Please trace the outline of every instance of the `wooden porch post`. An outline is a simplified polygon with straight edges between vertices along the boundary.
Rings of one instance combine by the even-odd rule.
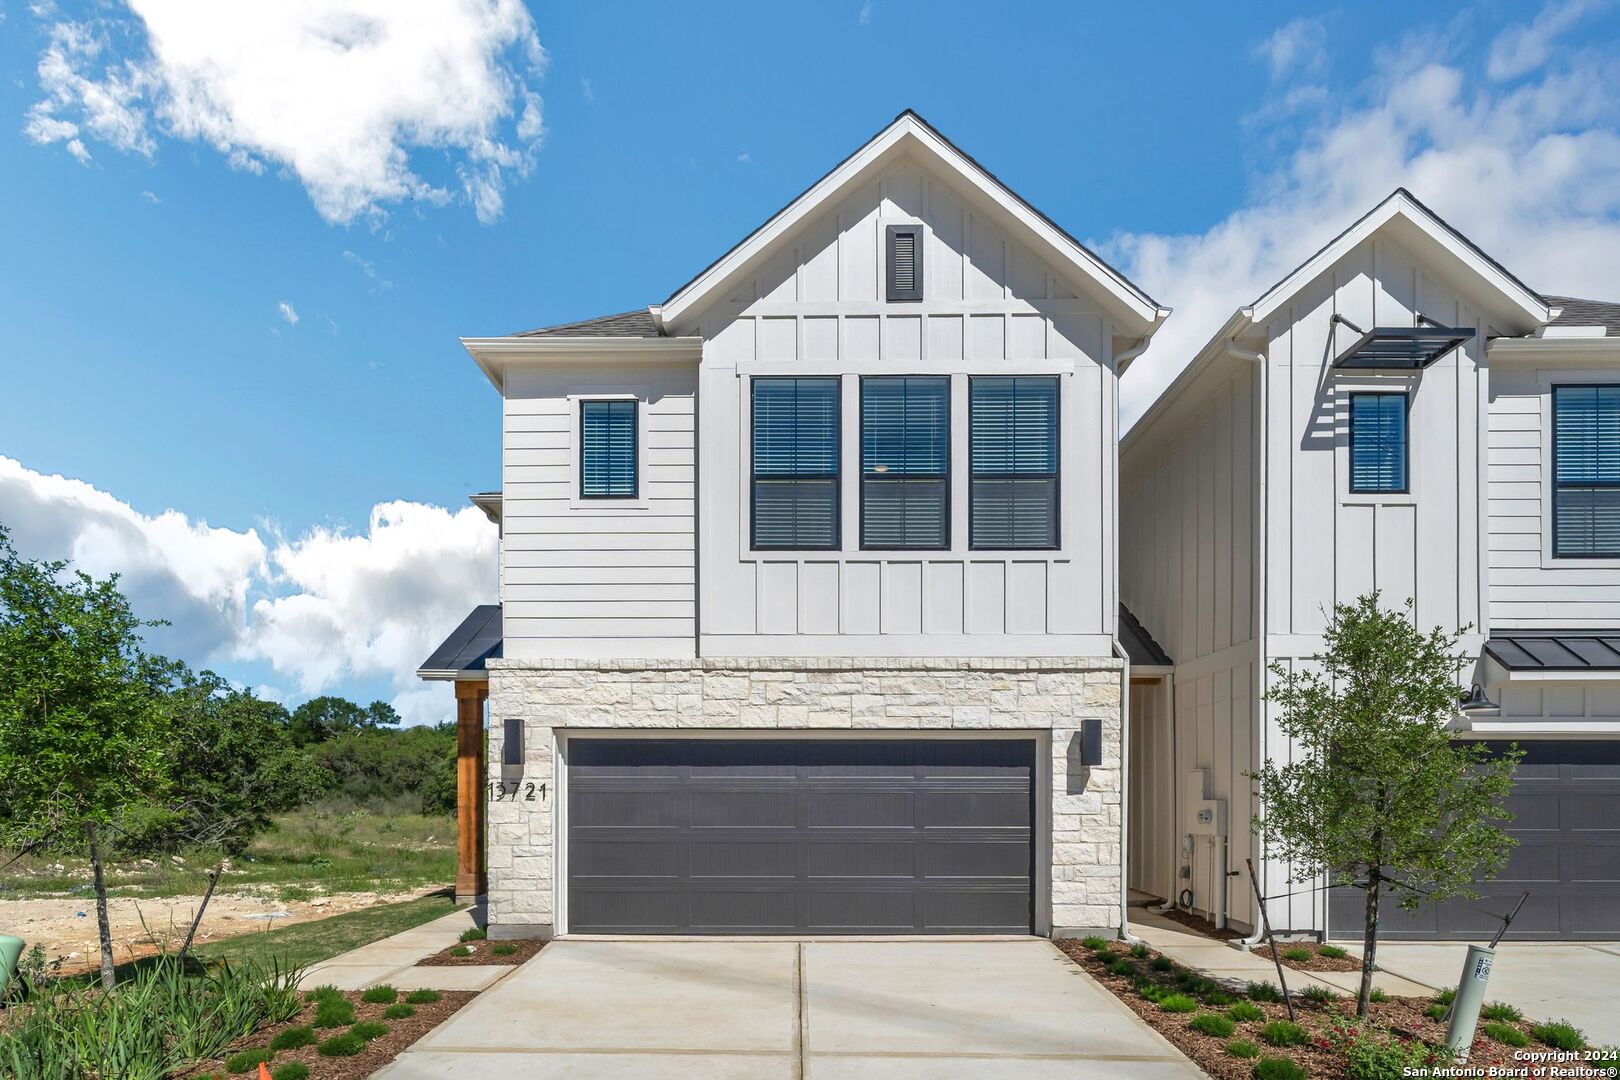
[[[487,892],[485,827],[486,763],[485,759],[484,706],[488,691],[486,681],[456,681],[457,719],[457,838],[458,861],[455,888],[458,902],[470,902]]]

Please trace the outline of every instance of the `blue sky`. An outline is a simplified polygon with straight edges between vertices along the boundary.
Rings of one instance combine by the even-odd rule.
[[[397,698],[419,720],[448,708],[442,696],[412,695],[405,657],[493,584],[493,571],[448,572],[444,560],[492,551],[463,496],[498,482],[498,399],[455,340],[632,308],[660,300],[906,107],[913,107],[1042,210],[1097,247],[1179,313],[1125,403],[1134,413],[1222,317],[1398,183],[1405,183],[1538,288],[1620,298],[1620,85],[1620,12],[1603,3],[1428,5],[1142,5],[869,3],[521,6],[514,0],[447,1],[426,34],[388,3],[306,0],[244,5],[246,29],[191,13],[180,0],[73,5],[0,0],[0,226],[7,240],[0,268],[0,458],[0,515],[32,554],[77,556],[98,570],[124,569],[135,591],[176,622],[165,646],[292,699],[318,689]],[[373,47],[387,63],[349,64]]]

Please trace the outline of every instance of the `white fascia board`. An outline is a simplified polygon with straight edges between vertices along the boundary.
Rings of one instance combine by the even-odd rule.
[[[1599,362],[1607,360],[1620,364],[1620,337],[1499,337],[1488,343],[1487,352],[1491,361],[1525,361],[1548,362],[1576,361]]]
[[[507,366],[513,364],[537,364],[588,361],[604,364],[617,362],[636,363],[696,363],[702,359],[703,338],[697,336],[653,338],[548,336],[543,338],[504,337],[488,338],[462,338],[461,343],[496,388],[504,391],[504,374]]]
[[[424,681],[487,681],[489,677],[487,671],[461,671],[445,669],[429,669],[423,668],[416,671],[417,677]]]
[[[1264,324],[1303,287],[1397,217],[1415,227],[1477,277],[1498,300],[1498,308],[1519,318],[1527,330],[1545,324],[1551,316],[1548,305],[1437,218],[1402,189],[1398,190],[1253,303],[1253,320]]]
[[[1129,328],[1134,335],[1148,338],[1170,313],[1095,256],[1073,241],[913,115],[903,115],[668,300],[650,310],[661,326],[674,325],[765,249],[787,234],[820,206],[833,199],[870,166],[903,144],[926,151],[929,157],[942,162],[973,189],[1012,217],[1062,263],[1076,268],[1084,279],[1097,283],[1120,310],[1118,314],[1138,323]]]
[[[1245,334],[1254,325],[1250,308],[1236,310],[1222,328],[1214,334],[1132,426],[1121,441],[1120,452],[1122,457],[1145,438],[1150,430],[1170,412],[1192,384],[1217,360],[1226,356],[1227,347]]]

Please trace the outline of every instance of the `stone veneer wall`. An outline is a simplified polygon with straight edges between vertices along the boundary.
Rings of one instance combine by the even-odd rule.
[[[1110,657],[1076,658],[939,658],[624,660],[494,660],[490,662],[490,781],[502,780],[503,720],[523,718],[525,755],[522,782],[543,786],[544,797],[491,800],[488,809],[489,930],[492,937],[551,936],[553,924],[555,741],[556,729],[612,730],[654,736],[673,730],[728,730],[744,736],[753,730],[941,731],[1050,730],[1051,925],[1056,933],[1118,929],[1122,870],[1120,740],[1122,663]],[[1079,721],[1090,716],[1103,719],[1103,767],[1083,769],[1077,762]]]

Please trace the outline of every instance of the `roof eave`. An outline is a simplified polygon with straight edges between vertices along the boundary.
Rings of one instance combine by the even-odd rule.
[[[504,391],[505,368],[512,363],[532,364],[563,363],[583,361],[604,362],[696,362],[702,359],[702,337],[619,338],[595,336],[558,336],[531,338],[505,336],[484,338],[467,337],[459,340],[496,389]]]

